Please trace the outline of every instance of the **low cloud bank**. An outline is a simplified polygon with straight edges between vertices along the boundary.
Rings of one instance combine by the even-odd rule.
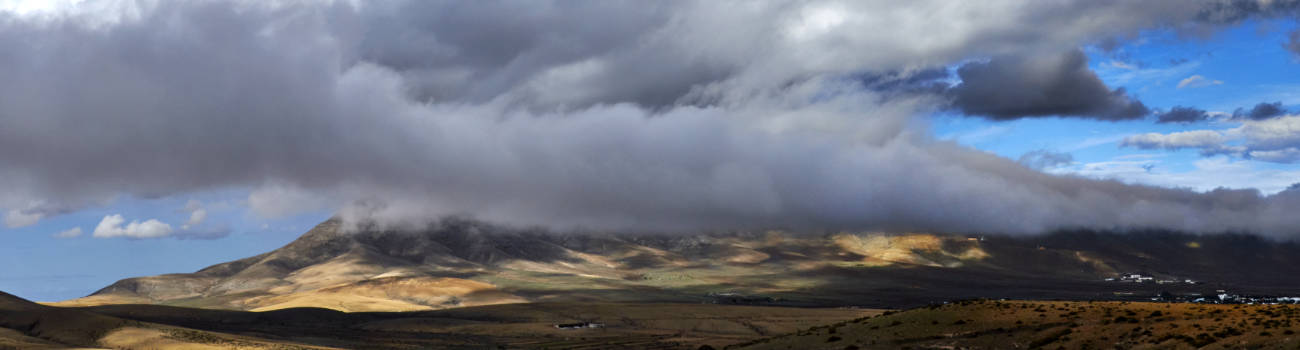
[[[616,230],[685,230],[765,227],[928,230],[955,232],[1036,233],[1059,228],[1162,228],[1200,232],[1246,231],[1288,237],[1300,234],[1300,191],[1266,195],[1253,190],[1188,191],[1044,174],[1017,162],[932,138],[922,116],[950,108],[997,120],[1052,116],[1124,120],[1148,114],[1146,106],[1122,89],[1107,87],[1088,68],[1078,46],[1125,38],[1154,27],[1196,33],[1294,8],[1279,0],[1244,6],[1215,2],[1193,7],[1182,1],[1125,2],[720,2],[535,2],[510,4],[487,2],[270,3],[237,1],[137,4],[125,10],[34,16],[0,15],[0,196],[8,224],[20,225],[122,196],[157,197],[217,188],[252,188],[249,205],[266,216],[287,215],[303,208],[337,208],[347,220],[416,226],[443,215],[463,215],[512,224]],[[91,236],[154,237],[175,233],[171,225],[151,220],[130,222],[116,215],[105,218]],[[912,83],[943,78],[933,73],[945,66],[961,66],[952,88]],[[187,224],[201,224],[207,213],[195,207]],[[864,87],[862,77],[884,77]]]

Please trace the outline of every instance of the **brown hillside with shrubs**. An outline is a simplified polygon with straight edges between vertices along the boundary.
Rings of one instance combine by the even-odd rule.
[[[803,330],[793,334],[763,339],[735,347],[746,349],[1080,349],[1295,349],[1300,346],[1300,305],[1216,305],[1177,303],[1010,301],[974,300],[895,312]]]

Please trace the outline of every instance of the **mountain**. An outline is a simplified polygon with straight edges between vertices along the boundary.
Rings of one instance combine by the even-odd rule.
[[[333,218],[315,227],[297,240],[271,252],[186,273],[124,279],[83,298],[52,304],[63,306],[119,304],[150,304],[260,311],[299,307],[316,307],[347,311],[409,311],[522,302],[652,302],[727,303],[796,306],[852,306],[898,308],[963,298],[1068,299],[1145,299],[1158,293],[1195,294],[1227,289],[1244,294],[1299,294],[1300,259],[1300,245],[1245,235],[1194,235],[1165,232],[1059,232],[1040,236],[948,235],[921,233],[801,232],[731,232],[685,235],[558,233],[537,229],[514,229],[471,220],[448,219],[421,231],[364,230],[354,233],[343,232],[340,221]],[[1144,283],[1103,280],[1137,273],[1153,279]]]

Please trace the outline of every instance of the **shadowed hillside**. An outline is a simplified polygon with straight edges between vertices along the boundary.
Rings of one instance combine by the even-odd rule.
[[[295,308],[262,312],[200,309],[154,305],[114,305],[78,308],[45,307],[0,292],[0,349],[108,348],[133,350],[228,349],[431,349],[537,348],[570,349],[595,348],[694,349],[704,345],[722,346],[790,332],[818,325],[879,314],[880,310],[779,308],[729,305],[671,304],[539,303],[499,305],[431,311],[394,313],[346,313],[320,308]],[[558,328],[556,324],[575,324],[584,326],[571,329]]]
[[[879,310],[847,309],[817,309],[690,304],[588,303],[529,303],[457,308],[444,310],[391,313],[345,313],[323,309],[301,308],[261,312],[195,309],[152,305],[117,305],[82,308],[87,311],[124,318],[219,332],[345,348],[387,349],[462,348],[466,349],[507,348],[593,349],[598,348],[695,349],[702,345],[722,346],[790,332],[817,325],[879,314]],[[597,328],[559,329],[555,324],[583,324],[587,322],[598,324]]]
[[[56,349],[79,348],[146,349],[276,349],[281,350],[304,349],[323,349],[288,341],[270,341],[247,336],[239,336],[116,317],[85,310],[61,308],[40,305],[0,292],[0,349]]]
[[[1163,232],[1104,233],[1092,232],[1061,232],[1040,236],[961,236],[909,233],[851,233],[731,232],[688,235],[563,234],[537,230],[510,229],[474,221],[450,219],[419,232],[369,231],[353,234],[342,233],[337,219],[324,222],[288,245],[265,254],[212,266],[194,273],[124,279],[86,297],[55,304],[65,306],[142,303],[242,310],[272,310],[293,307],[318,307],[346,311],[408,311],[521,302],[564,301],[725,303],[762,305],[904,307],[965,298],[1062,299],[1145,299],[1162,292],[1189,295],[1225,289],[1244,294],[1300,294],[1300,268],[1300,246],[1243,235],[1192,235]],[[1152,279],[1144,283],[1125,283],[1103,279],[1138,273]]]

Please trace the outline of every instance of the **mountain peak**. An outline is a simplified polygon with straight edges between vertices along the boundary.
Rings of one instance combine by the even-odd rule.
[[[1142,271],[1173,280],[1193,279],[1222,285],[1293,287],[1298,283],[1275,277],[1289,274],[1241,272],[1262,265],[1299,273],[1300,247],[1243,236],[1196,236],[1172,233],[1133,233],[1075,232],[1036,236],[963,236],[914,233],[818,233],[746,232],[672,235],[562,234],[536,229],[515,229],[471,220],[451,219],[413,231],[373,230],[345,233],[341,221],[333,218],[318,225],[293,242],[268,253],[208,267],[197,272],[132,278],[119,281],[85,298],[64,302],[69,305],[92,305],[108,303],[153,303],[249,310],[312,306],[348,311],[430,310],[459,306],[528,301],[654,300],[680,302],[717,302],[722,294],[755,297],[721,299],[803,306],[908,304],[969,297],[1064,297],[1097,298],[1121,289],[1198,290],[1206,285],[1117,286],[1103,281],[1121,273]]]

